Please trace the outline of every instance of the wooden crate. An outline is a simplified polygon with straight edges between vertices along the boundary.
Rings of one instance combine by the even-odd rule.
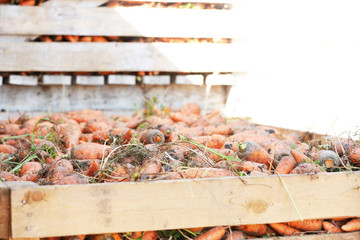
[[[148,97],[146,92],[138,93],[137,81],[129,80],[129,72],[151,71],[159,72],[165,76],[153,76],[142,80],[141,84],[149,87],[157,87],[160,92],[181,93],[184,99],[194,95],[192,89],[204,93],[206,85],[213,85],[212,93],[222,98],[219,102],[224,103],[219,107],[224,108],[229,90],[234,81],[230,80],[228,74],[245,74],[247,70],[244,45],[236,41],[242,37],[242,27],[239,13],[235,8],[228,10],[152,8],[131,7],[125,8],[98,7],[106,0],[49,0],[42,6],[30,7],[11,5],[0,5],[0,73],[9,72],[10,76],[0,80],[0,84],[4,82],[0,94],[7,96],[0,100],[3,111],[27,111],[47,111],[60,105],[60,101],[53,103],[53,99],[59,99],[62,84],[66,85],[71,99],[64,110],[74,110],[89,107],[106,110],[135,110],[128,108]],[[206,43],[120,42],[92,43],[82,42],[32,42],[38,35],[120,36],[125,37],[205,38],[224,38],[231,39],[233,43]],[[105,96],[115,88],[120,92],[134,92],[133,101],[121,103],[104,105],[112,101],[113,97],[108,97],[105,102],[97,100],[90,107],[80,103],[77,96],[84,95]],[[72,72],[104,72],[107,71],[123,73],[111,76],[75,76],[71,78]],[[201,0],[192,2],[224,3],[235,7],[236,0]],[[30,91],[34,98],[31,104],[17,101]],[[41,72],[36,76],[18,76],[17,72]],[[176,101],[166,98],[163,103],[176,106]],[[48,75],[47,72],[62,72],[66,75]],[[95,90],[86,86],[104,86]],[[200,101],[195,96],[190,101]],[[230,86],[223,91],[221,86]],[[170,0],[161,2],[179,2]],[[214,106],[211,102],[207,106]],[[48,96],[53,96],[50,101]],[[124,88],[134,86],[129,89]]]
[[[314,219],[347,216],[360,216],[360,172],[344,173],[326,173],[311,175],[290,175],[259,177],[226,177],[222,178],[119,183],[79,185],[67,185],[39,186],[30,182],[9,182],[0,184],[1,197],[0,232],[0,238],[34,238],[71,235],[154,230],[176,229],[194,227],[225,225],[236,225],[293,221],[301,219]],[[312,235],[296,237],[272,238],[275,239],[360,239],[360,232],[353,233]]]

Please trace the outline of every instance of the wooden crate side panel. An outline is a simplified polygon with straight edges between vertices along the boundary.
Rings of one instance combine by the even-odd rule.
[[[47,186],[32,188],[16,187],[11,190],[11,199],[12,233],[14,238],[58,236],[81,234],[171,229],[206,226],[250,224],[293,221],[300,219],[291,201],[288,193],[278,176],[256,177],[186,180],[109,184],[80,185],[66,186]],[[282,177],[299,211],[304,219],[325,218],[343,216],[360,216],[360,196],[358,188],[360,184],[360,172],[340,173]]]
[[[226,44],[210,44],[204,43],[200,44],[180,43],[44,43],[33,42],[15,43],[7,43],[0,43],[0,71],[77,71],[157,71],[180,72],[212,72],[216,71],[221,72],[246,71],[244,52],[240,45]]]
[[[0,239],[7,239],[9,236],[9,232],[10,214],[10,191],[8,187],[7,187],[5,183],[0,182]]]
[[[360,232],[350,232],[352,233],[348,233],[328,234],[323,234],[317,235],[317,234],[298,236],[278,237],[274,237],[266,238],[268,240],[353,240],[360,239]],[[264,240],[264,238],[256,238],[258,239],[253,239],[256,240]]]
[[[52,1],[45,2],[44,5],[45,6],[49,5],[50,6],[57,4],[59,5],[61,4],[63,5],[80,6],[84,7],[88,6],[92,7],[94,6],[98,6],[104,3],[108,2],[108,0],[50,0]],[[231,4],[236,4],[238,0],[188,0],[185,2],[198,3],[212,3]],[[147,2],[164,2],[168,3],[181,2],[178,0],[147,0]],[[128,0],[127,1],[137,2],[140,0]]]
[[[239,37],[241,25],[239,22],[239,14],[231,10],[223,10],[176,9],[166,8],[105,8],[107,7],[93,8],[59,7],[28,7],[4,5],[0,7],[0,34],[17,34],[24,35],[28,34],[37,35],[90,35],[113,36],[134,36],[157,37],[211,38],[226,38]]]

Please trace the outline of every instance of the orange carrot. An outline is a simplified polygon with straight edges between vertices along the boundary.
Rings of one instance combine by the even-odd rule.
[[[327,221],[323,221],[322,225],[324,229],[327,233],[340,233],[344,231],[340,230],[342,229],[338,227],[334,224]]]
[[[183,122],[187,124],[188,126],[192,126],[199,118],[200,115],[192,114],[187,114],[180,112],[171,112],[169,115],[170,119],[174,121],[175,122]]]
[[[211,136],[205,136],[193,137],[193,140],[196,142],[206,146],[210,148],[212,148],[219,149],[223,147],[225,143],[225,137],[222,135],[217,135],[215,134]]]
[[[69,173],[69,172],[66,168],[59,166],[61,167],[58,167],[49,172],[47,179],[50,182],[54,184],[60,185],[77,184],[87,184],[88,182],[86,178],[82,176],[75,173]]]
[[[211,228],[211,229],[200,235],[195,238],[197,240],[219,240],[224,236],[226,232],[226,228],[221,226],[219,226],[217,227]]]
[[[118,233],[109,233],[105,234],[101,234],[93,235],[89,236],[89,240],[122,240],[122,239]]]
[[[144,122],[145,120],[144,116],[138,115],[140,116],[135,116],[128,120],[125,125],[127,127],[133,129],[137,128],[140,124]]]
[[[356,148],[354,148],[350,149],[349,154],[349,160],[353,163],[358,166],[360,166],[360,148],[358,147]]]
[[[81,134],[82,134],[80,129],[79,125],[71,124],[64,123],[57,126],[57,130],[59,134],[58,134],[62,142],[64,143],[65,147],[69,149],[70,148],[74,146],[78,145]]]
[[[23,0],[19,2],[19,5],[24,6],[35,6],[36,5],[36,1],[34,0]]]
[[[311,163],[299,163],[294,169],[290,171],[290,174],[312,174],[317,173],[323,171],[320,168],[315,165]]]
[[[273,160],[267,152],[259,145],[255,142],[249,140],[242,143],[239,143],[238,155],[242,160],[249,161],[253,161],[255,162],[264,164],[268,166],[268,168],[271,164],[272,166]]]
[[[293,149],[291,149],[291,153],[295,160],[297,164],[305,162],[308,163],[312,162],[311,159],[304,154],[300,152]]]
[[[93,161],[88,170],[86,174],[88,176],[95,176],[95,175],[99,169],[100,167],[100,165],[97,160],[93,160]]]
[[[233,150],[235,152],[239,151],[238,150],[238,144],[232,141],[226,140],[224,146],[224,148]]]
[[[6,128],[6,124],[4,123],[0,123],[0,134],[5,134],[7,130]]]
[[[1,180],[8,181],[21,181],[21,178],[11,173],[3,171],[0,171],[0,180],[3,181]]]
[[[342,230],[346,232],[357,231],[359,231],[360,229],[360,218],[356,218],[352,220],[351,220],[341,227]]]
[[[340,159],[338,155],[333,151],[329,150],[320,150],[314,155],[313,159],[314,161],[318,161],[321,166],[325,165],[325,167],[329,168],[336,167],[340,165]]]
[[[206,127],[206,130],[209,135],[218,134],[227,136],[233,134],[233,130],[232,130],[231,126],[224,124],[220,124],[222,125],[211,125]]]
[[[112,0],[113,1],[109,1],[106,5],[108,7],[119,7],[120,6],[120,2]]]
[[[275,169],[275,172],[278,174],[287,174],[291,172],[295,167],[296,166],[296,162],[294,158],[291,156],[286,156],[282,157]]]
[[[155,231],[146,231],[143,233],[142,240],[154,240],[158,239],[158,237]]]
[[[165,142],[171,142],[172,140],[171,135],[172,137],[172,130],[170,126],[162,124],[157,124],[159,125],[154,126],[154,128],[160,130],[164,136],[165,138]]]
[[[139,136],[139,139],[141,143],[146,144],[153,144],[157,143],[159,144],[163,143],[165,139],[163,134],[162,134],[160,130],[154,129],[147,129],[149,130],[142,131]]]
[[[67,35],[63,37],[66,38],[64,39],[70,42],[78,42],[79,40],[79,36],[75,35]]]
[[[234,228],[234,229],[243,231],[246,234],[254,236],[262,236],[266,235],[267,229],[268,228],[266,224],[252,224],[250,225],[241,225],[232,227]]]
[[[72,173],[74,170],[72,163],[68,160],[64,159],[59,159],[61,160],[53,161],[51,164],[48,171],[52,171],[54,169],[58,167],[63,167],[70,173]]]
[[[140,231],[136,231],[138,232],[133,232],[131,235],[131,239],[137,239],[141,237],[142,236],[142,232]]]
[[[102,36],[94,36],[93,38],[93,42],[108,42],[106,38]]]
[[[61,237],[61,240],[84,240],[86,236],[87,235],[74,235],[76,236],[71,236]],[[57,239],[52,239],[55,240]]]
[[[95,118],[88,121],[86,123],[84,127],[84,133],[92,133],[98,131],[109,131],[111,128],[112,123],[107,119],[100,117],[102,118]]]
[[[109,154],[111,149],[109,146],[105,146],[97,143],[84,143],[76,146],[71,149],[71,154],[72,158],[77,159],[101,159]]]
[[[6,145],[0,144],[0,153],[16,154],[15,153],[17,152],[17,148],[13,146],[9,145]]]
[[[182,113],[185,114],[197,114],[199,115],[201,110],[199,105],[193,102],[189,103],[188,103],[182,106],[182,107],[177,111]]]
[[[323,220],[313,219],[315,220],[309,220],[297,221],[293,221],[288,223],[290,227],[292,227],[300,230],[307,231],[318,231],[322,229],[322,224]]]
[[[282,223],[269,223],[270,227],[272,228],[281,235],[286,236],[297,235],[301,235],[302,233],[302,232],[294,228],[290,227],[286,224]]]
[[[90,36],[84,36],[80,38],[80,42],[92,42],[93,40],[94,39]]]

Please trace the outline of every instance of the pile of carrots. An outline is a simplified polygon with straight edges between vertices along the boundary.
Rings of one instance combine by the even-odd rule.
[[[166,106],[160,108],[153,98],[145,102],[145,107],[130,116],[117,115],[108,117],[101,111],[89,109],[31,117],[22,114],[19,118],[0,121],[0,181],[31,181],[40,184],[79,184],[155,180],[202,178],[234,176],[266,176],[276,174],[313,174],[330,171],[360,170],[360,144],[352,139],[341,139],[334,142],[315,139],[304,141],[304,137],[295,132],[283,131],[270,127],[253,124],[244,119],[225,119],[216,110],[204,115],[200,113],[200,107],[195,103],[189,103],[176,110]],[[197,238],[219,239],[226,236],[238,239],[250,238],[254,236],[302,234],[309,231],[324,232],[360,231],[360,218],[349,218],[342,219],[308,220],[301,222],[235,226],[228,229],[221,227],[211,229],[189,230],[184,234],[195,234]],[[154,232],[153,239],[162,234]]]
[[[159,2],[137,1],[126,1],[114,0],[110,0],[101,6],[110,7],[137,7],[160,8],[170,8],[193,9],[227,9],[230,7],[226,4],[216,3],[205,3],[179,2],[175,2],[177,3],[172,2],[168,3],[164,2]],[[0,0],[0,4],[14,4],[24,6],[40,6],[48,0]]]

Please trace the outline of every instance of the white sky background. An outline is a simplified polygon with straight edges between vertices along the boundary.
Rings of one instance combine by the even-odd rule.
[[[248,61],[248,74],[230,94],[228,104],[236,99],[236,107],[228,105],[229,109],[229,113],[237,116],[250,117],[256,122],[288,128],[315,131],[321,133],[340,134],[345,131],[355,131],[360,124],[360,108],[359,104],[360,86],[360,0],[304,0],[300,1],[282,0],[241,0],[238,8],[240,13],[239,28],[243,32]]]

